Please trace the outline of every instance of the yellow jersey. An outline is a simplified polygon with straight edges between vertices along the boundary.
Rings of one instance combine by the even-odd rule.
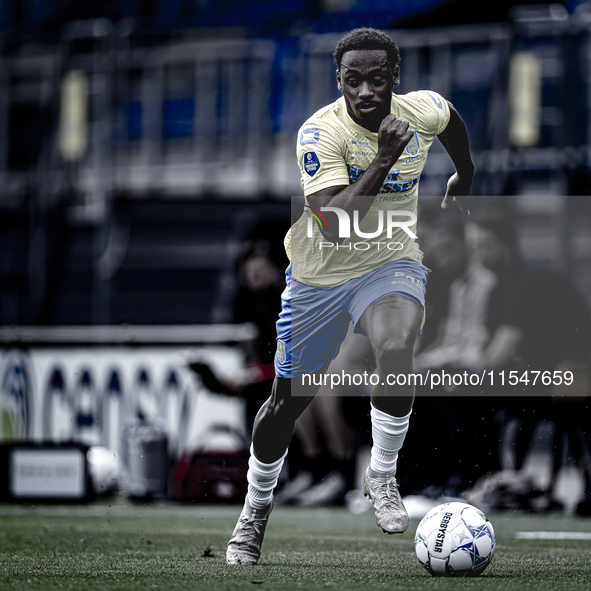
[[[341,244],[331,243],[321,234],[320,226],[326,223],[323,213],[310,207],[306,200],[305,213],[291,228],[285,239],[285,248],[292,265],[292,277],[301,283],[319,287],[330,287],[340,285],[353,278],[359,277],[394,260],[407,259],[422,262],[423,253],[419,249],[415,234],[419,179],[430,147],[436,135],[444,131],[450,119],[449,107],[445,99],[433,91],[417,91],[404,95],[392,95],[391,112],[400,118],[409,121],[409,129],[413,131],[413,136],[388,174],[372,205],[364,218],[353,225],[353,231]],[[331,186],[348,185],[357,181],[371,164],[378,151],[378,133],[370,131],[354,122],[347,112],[344,97],[323,108],[310,117],[299,130],[297,140],[297,155],[305,196]]]

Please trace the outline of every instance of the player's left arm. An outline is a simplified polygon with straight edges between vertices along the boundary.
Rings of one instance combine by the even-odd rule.
[[[453,105],[448,101],[450,112],[450,117],[447,127],[437,136],[449,155],[455,166],[456,171],[448,180],[446,193],[441,206],[445,209],[453,202],[457,202],[462,212],[466,215],[470,214],[467,205],[467,200],[470,190],[474,172],[474,167],[471,157],[467,130],[463,120]]]

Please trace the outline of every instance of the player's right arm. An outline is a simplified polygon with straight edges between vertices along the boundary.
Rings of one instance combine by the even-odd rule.
[[[354,210],[358,211],[359,220],[363,219],[369,210],[386,177],[402,153],[405,147],[413,136],[413,131],[409,129],[409,122],[398,118],[392,114],[388,114],[383,120],[378,131],[378,151],[372,163],[358,180],[354,183],[347,185],[340,184],[327,187],[307,195],[308,204],[317,209],[324,207],[335,207],[345,210],[352,221]],[[328,240],[334,243],[341,243],[344,239],[339,237],[337,231],[338,226],[336,214],[329,212],[325,212],[327,218],[333,217],[334,222],[328,219],[327,227],[321,229],[323,236]]]

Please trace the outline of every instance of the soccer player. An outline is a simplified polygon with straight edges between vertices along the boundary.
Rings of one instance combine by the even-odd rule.
[[[434,91],[420,91],[398,96],[392,91],[399,82],[399,48],[389,36],[374,29],[355,29],[338,42],[334,52],[338,87],[344,95],[309,118],[298,133],[297,152],[308,213],[291,227],[285,242],[291,263],[286,272],[287,286],[282,296],[282,309],[277,325],[276,377],[270,397],[262,406],[255,420],[248,475],[248,491],[243,510],[227,547],[228,564],[257,564],[266,526],[273,504],[273,494],[294,430],[295,422],[319,389],[322,378],[345,337],[350,321],[356,332],[368,336],[379,369],[371,391],[372,451],[363,486],[364,493],[374,503],[377,525],[389,534],[405,532],[409,522],[395,479],[397,458],[407,432],[414,395],[413,384],[397,385],[387,377],[411,372],[413,345],[423,323],[427,273],[415,236],[419,178],[429,149],[437,135],[457,169],[448,182],[442,208],[456,201],[464,214],[468,215],[466,199],[472,182],[473,168],[465,125],[453,106]]]

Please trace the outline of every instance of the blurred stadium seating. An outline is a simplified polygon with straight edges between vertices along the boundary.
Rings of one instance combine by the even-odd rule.
[[[83,10],[66,1],[0,1],[0,182],[0,322],[21,324],[200,323],[229,321],[233,295],[233,262],[252,227],[270,219],[289,225],[289,196],[301,193],[293,147],[296,130],[310,113],[338,96],[331,53],[342,31],[353,25],[387,23],[402,52],[402,92],[430,87],[452,100],[466,121],[477,168],[473,194],[504,196],[503,205],[517,213],[524,258],[567,272],[591,302],[591,244],[585,232],[591,212],[585,196],[591,188],[589,165],[589,4],[577,3],[512,7],[508,21],[421,29],[419,15],[430,14],[430,23],[444,7],[448,15],[458,3],[433,0],[413,3],[379,2],[368,6],[344,1],[302,2],[217,2],[91,3]],[[425,207],[437,206],[428,196],[442,194],[452,164],[437,144],[421,181]],[[512,88],[511,72],[525,54],[529,87]],[[514,116],[529,105],[531,120],[524,137],[514,130],[523,120]],[[413,28],[396,29],[398,22],[412,22]]]

